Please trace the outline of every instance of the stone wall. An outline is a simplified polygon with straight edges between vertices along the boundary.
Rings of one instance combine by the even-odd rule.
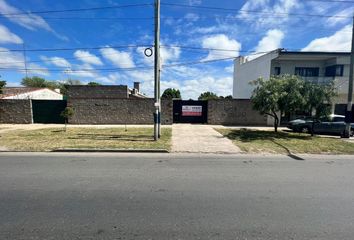
[[[68,122],[72,124],[153,124],[154,103],[154,99],[68,99],[68,106],[74,108],[74,115]],[[162,101],[162,111],[161,124],[172,124],[173,118],[173,106],[172,101]]]
[[[0,102],[0,123],[15,124],[28,124],[32,123],[32,118],[31,101],[29,100],[19,100],[1,99]]]
[[[67,98],[70,99],[88,99],[86,98],[93,99],[125,99],[129,98],[128,86],[124,85],[118,85],[114,86],[104,85],[95,86],[79,85],[68,85],[67,88],[68,89],[67,94]]]
[[[249,125],[256,126],[267,126],[267,116],[262,115],[258,112],[252,109],[252,104],[250,100],[225,99],[220,99],[216,100],[208,100],[208,124],[236,125],[243,126]]]

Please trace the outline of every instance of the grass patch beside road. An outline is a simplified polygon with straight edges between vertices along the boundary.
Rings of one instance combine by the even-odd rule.
[[[162,135],[160,140],[155,142],[153,139],[153,128],[128,128],[128,132],[123,128],[68,128],[67,132],[63,132],[63,128],[48,128],[50,129],[28,130],[17,130],[1,133],[0,142],[0,146],[11,151],[50,151],[58,149],[67,148],[92,149],[164,149],[169,150],[171,143],[171,129],[167,128],[162,128]]]
[[[308,134],[304,134],[288,132],[281,132],[276,133],[272,131],[251,130],[243,129],[215,129],[219,132],[231,140],[243,151],[249,153],[282,153],[289,154],[289,152],[294,153],[300,153],[319,154],[323,153],[328,154],[354,154],[354,143],[344,141],[338,138],[322,137],[316,136],[312,137]]]

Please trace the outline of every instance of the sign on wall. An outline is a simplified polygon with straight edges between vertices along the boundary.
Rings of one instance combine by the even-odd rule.
[[[183,105],[182,108],[182,116],[202,116],[202,106],[195,106],[187,105]]]

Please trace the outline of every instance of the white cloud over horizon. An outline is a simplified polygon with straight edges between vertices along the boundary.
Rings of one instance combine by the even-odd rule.
[[[236,40],[230,38],[224,34],[216,34],[218,35],[214,35],[208,36],[202,39],[202,47],[204,48],[229,50],[231,51],[226,51],[210,50],[208,55],[206,58],[202,59],[206,61],[212,60],[231,57],[237,57],[239,56],[239,52],[241,49],[241,43]]]
[[[69,39],[65,36],[58,34],[41,16],[28,12],[24,12],[15,7],[14,7],[10,5],[4,0],[0,0],[0,14],[2,15],[10,21],[32,31],[37,31],[38,29],[42,29],[52,33],[58,38],[64,41],[68,41]]]
[[[3,25],[0,24],[0,43],[6,44],[7,43],[19,44],[23,44],[23,40],[17,35],[11,32],[8,28]]]
[[[100,58],[95,55],[90,53],[91,52],[80,50],[78,50],[74,52],[74,55],[76,58],[84,63],[90,64],[93,65],[99,65],[99,66],[103,65],[102,60],[101,62]]]
[[[117,50],[112,48],[103,48],[99,51],[102,53],[103,57],[110,61],[112,64],[120,68],[131,68],[135,67],[135,63],[134,63],[132,55],[130,52],[120,51]]]
[[[272,51],[281,47],[282,45],[282,41],[284,38],[284,34],[281,30],[277,29],[270,29],[266,34],[258,43],[259,44],[255,47],[254,51],[260,54],[255,54],[248,56],[248,59],[251,60],[259,57],[267,53],[262,53]]]
[[[319,38],[313,40],[305,47],[300,51],[351,51],[351,41],[352,35],[351,31],[352,27],[351,25],[347,25],[341,29],[330,36]]]

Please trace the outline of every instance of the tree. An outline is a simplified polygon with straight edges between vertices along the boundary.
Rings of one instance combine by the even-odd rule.
[[[273,117],[274,121],[274,129],[276,133],[279,123],[279,119],[277,113],[280,109],[279,105],[279,101],[282,92],[281,87],[282,87],[280,83],[277,78],[271,77],[268,81],[260,78],[252,83],[256,86],[251,97],[251,100],[253,104],[253,108],[263,114]]]
[[[48,81],[43,78],[35,76],[31,77],[26,77],[22,79],[21,84],[24,86],[28,87],[41,88],[45,88],[54,89],[61,88],[61,84],[59,82],[53,81]]]
[[[47,81],[43,78],[35,76],[31,77],[26,77],[22,79],[21,83],[23,86],[30,87],[43,88],[47,87]]]
[[[95,82],[90,82],[86,85],[91,86],[99,86],[102,84]]]
[[[67,129],[67,127],[68,119],[74,115],[74,109],[71,107],[67,107],[61,112],[60,116],[64,118],[65,120],[65,133]]]
[[[4,93],[3,92],[3,89],[6,85],[6,81],[2,81],[4,80],[0,81],[0,94]]]
[[[177,89],[171,88],[167,88],[163,93],[161,97],[163,99],[175,99],[173,98],[181,99],[181,94],[179,90]]]
[[[303,95],[306,100],[306,106],[304,106],[304,109],[312,116],[314,111],[315,112],[314,117],[319,118],[328,115],[330,112],[334,97],[337,96],[337,92],[334,83],[324,84],[326,85],[317,84],[309,82],[305,82]]]
[[[261,78],[252,83],[256,85],[256,87],[253,92],[251,99],[254,109],[259,111],[262,114],[268,115],[274,118],[274,128],[276,133],[279,122],[279,118],[277,114],[279,111],[281,116],[285,113],[292,113],[297,111],[304,110],[311,115],[314,109],[316,111],[316,115],[321,116],[328,113],[333,98],[336,94],[336,92],[333,84],[323,85],[311,83],[304,80],[297,76],[291,75],[283,75],[279,76],[272,76],[268,81]]]
[[[198,100],[211,100],[220,98],[214,93],[212,92],[207,91],[209,92],[200,93],[202,94],[198,97]]]

